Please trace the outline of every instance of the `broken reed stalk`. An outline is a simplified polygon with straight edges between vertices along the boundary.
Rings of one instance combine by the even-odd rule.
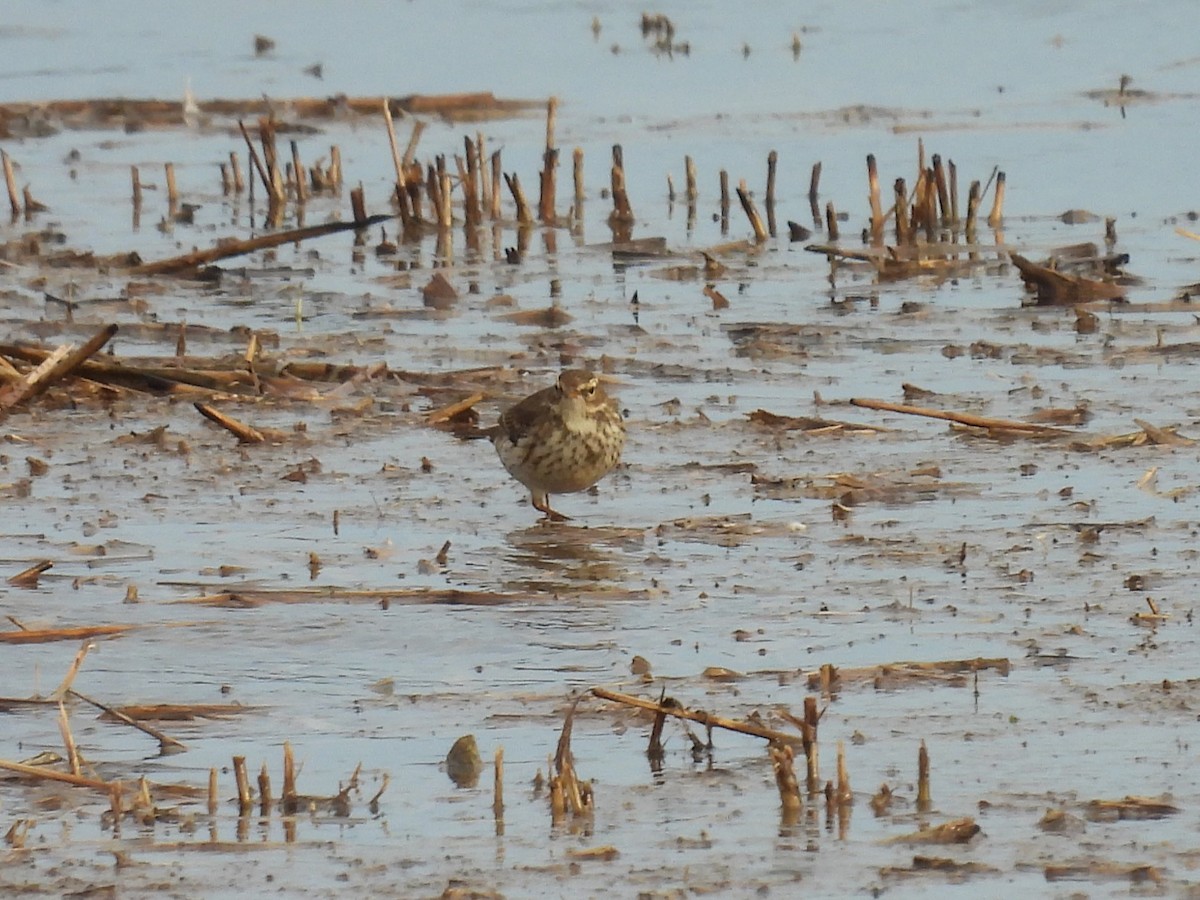
[[[370,224],[370,218],[366,213],[364,189],[361,183],[351,190],[350,195],[353,223],[357,229],[362,229]]]
[[[647,750],[647,755],[653,764],[661,762],[664,756],[664,749],[662,745],[661,738],[667,715],[660,709],[655,715],[650,734]]]
[[[936,175],[932,167],[924,171],[922,202],[922,221],[926,232],[927,240],[932,243],[936,238],[938,219],[937,203],[938,201]]]
[[[383,114],[396,176],[396,190],[400,193],[404,193],[406,181],[406,169],[400,152],[392,115],[390,108],[390,100],[384,97],[382,105]]]
[[[245,190],[245,182],[239,159],[236,151],[231,151],[229,155],[229,166],[232,177],[234,194],[241,195]]]
[[[720,728],[775,741],[781,744],[802,745],[802,737],[766,727],[753,722],[733,720],[698,710],[691,710],[678,705],[662,703],[612,691],[601,687],[594,687],[589,690],[596,697],[654,712],[698,722],[709,728]]]
[[[124,812],[123,793],[123,783],[119,780],[111,783],[108,790],[110,801],[110,811],[112,815],[113,825],[115,831],[119,831],[122,817]]]
[[[556,173],[558,154],[555,144],[555,128],[556,124],[557,98],[551,96],[547,102],[546,142],[543,157],[543,166],[540,179],[539,220],[545,223],[553,223],[555,218]]]
[[[936,188],[941,222],[946,225],[953,221],[949,197],[949,190],[946,172],[941,155],[935,153],[932,157],[933,176]]]
[[[275,122],[272,117],[260,117],[259,122],[260,141],[262,145],[264,162],[269,179],[267,186],[270,212],[268,218],[276,222],[281,219],[286,198],[282,168],[279,163],[276,145],[276,131]]]
[[[489,217],[494,221],[501,219],[502,215],[502,202],[501,204],[503,185],[507,182],[502,173],[501,150],[495,150],[490,157],[491,171],[491,190],[489,206]]]
[[[69,691],[81,668],[83,662],[87,655],[95,646],[93,642],[85,641],[77,652],[62,681],[52,694],[51,698],[61,701]],[[25,630],[23,626],[18,626]]]
[[[694,160],[690,155],[685,155],[685,183],[686,197],[689,202],[694,202],[698,197],[698,192],[696,168]]]
[[[54,384],[69,377],[106,344],[117,333],[118,325],[110,324],[98,332],[81,347],[73,350],[69,345],[62,346],[22,380],[9,385],[0,391],[0,420],[12,408],[22,403],[26,403],[38,397]]]
[[[776,237],[775,199],[776,174],[778,155],[775,150],[771,150],[768,155],[768,170],[765,201],[767,217],[767,226],[770,237]]]
[[[738,182],[737,193],[743,209],[749,220],[754,233],[756,242],[761,243],[766,240],[768,234],[747,187],[745,179]]]
[[[909,243],[910,234],[908,216],[908,204],[905,180],[901,178],[897,178],[894,185],[895,199],[895,220],[896,240],[899,245],[905,245]]]
[[[576,147],[573,152],[573,169],[574,203],[573,209],[574,217],[578,220],[582,219],[585,198],[584,181],[584,152],[582,148]]]
[[[486,201],[490,194],[490,183],[486,164],[487,156],[485,152],[485,139],[482,132],[476,132],[474,155],[477,171],[477,194],[480,216],[482,220],[482,212]]]
[[[566,806],[561,779],[557,776],[552,774],[549,780],[549,797],[552,825],[556,827],[565,820]]]
[[[919,812],[926,812],[931,806],[931,797],[929,779],[929,757],[925,742],[921,740],[918,755],[918,785],[916,806]]]
[[[298,796],[296,786],[296,777],[294,756],[290,742],[285,742],[283,749],[283,781],[281,799],[284,812],[290,815],[295,813],[298,807]]]
[[[43,560],[9,577],[7,583],[16,587],[37,587],[40,575],[53,567],[53,561]]]
[[[413,127],[402,158],[403,168],[407,170],[412,167],[415,160],[415,152],[421,136],[427,124],[423,120],[415,119],[413,123]],[[338,160],[340,167],[340,154]]]
[[[786,821],[794,822],[802,807],[802,801],[794,768],[794,755],[790,746],[770,743],[768,749],[781,801],[782,813]]]
[[[719,173],[720,207],[721,227],[721,234],[727,234],[729,225],[730,203],[729,178],[727,170],[722,169]]]
[[[361,221],[323,223],[262,235],[247,239],[219,245],[215,247],[132,267],[128,273],[136,276],[180,273],[220,260],[290,243],[297,243],[311,238],[364,227],[386,221],[392,217],[386,214],[378,214]]]
[[[826,203],[826,228],[829,241],[837,241],[839,238],[839,232],[837,222],[836,210],[832,201]]]
[[[270,777],[266,763],[263,763],[258,776],[258,782],[260,802],[260,815],[265,818],[269,816],[270,812],[272,799]]]
[[[839,806],[851,804],[853,799],[846,763],[844,742],[839,740],[837,744],[837,783],[836,796]]]
[[[339,190],[343,185],[343,171],[341,162],[340,147],[337,145],[331,145],[331,159],[328,173],[328,178],[332,185],[334,190]]]
[[[187,750],[186,745],[182,742],[153,727],[136,720],[117,709],[84,695],[73,689],[68,688],[66,692],[80,700],[100,709],[105,713],[134,728],[156,739],[160,745],[160,750],[165,752],[169,748],[175,748],[179,750]]]
[[[611,217],[612,221],[623,224],[631,223],[634,219],[634,214],[627,194],[622,149],[619,145],[613,145],[613,164],[611,172],[611,186],[614,208]]]
[[[806,789],[811,796],[819,791],[820,780],[819,773],[819,754],[817,736],[817,731],[820,717],[817,705],[817,698],[813,696],[806,696],[804,702],[804,727],[802,732],[803,748],[806,758]]]
[[[31,219],[36,213],[48,211],[48,207],[34,198],[29,185],[25,185],[22,192],[24,211],[24,216],[26,220]]]
[[[238,126],[247,146],[250,159],[268,195],[271,196],[271,182],[266,169],[265,169],[248,131],[243,121],[239,118]]]
[[[1006,180],[1006,174],[1002,171],[997,174],[994,195],[993,205],[990,213],[988,217],[988,225],[994,229],[997,228],[1002,224],[1003,218],[1003,209],[1005,196]]]
[[[818,161],[813,164],[810,177],[810,185],[808,194],[808,198],[810,202],[810,208],[815,226],[820,227],[821,221],[821,214],[818,202],[819,196],[819,185],[822,168],[822,163]]]
[[[1033,435],[1064,436],[1077,434],[1071,430],[1043,424],[995,418],[895,403],[867,398],[851,398],[850,403],[858,407],[920,416],[945,420],[975,427],[1028,433]]]
[[[138,167],[131,165],[132,202],[135,210],[139,209],[142,203],[142,189]]]
[[[438,219],[439,228],[446,230],[451,229],[453,222],[453,217],[452,213],[453,203],[450,173],[443,169],[439,174],[439,193],[440,205]]]
[[[244,756],[233,756],[232,761],[236,782],[240,816],[248,815],[252,806],[252,797],[246,765],[246,760]]]
[[[517,220],[520,225],[525,226],[531,225],[534,221],[520,184],[519,177],[516,173],[511,174],[505,173],[503,177],[505,182],[508,186],[517,210]]]
[[[580,698],[577,698],[567,713],[554,758],[555,774],[551,777],[552,791],[556,781],[561,793],[563,806],[569,809],[574,817],[589,816],[593,813],[593,799],[590,785],[579,781],[574,765],[570,745],[574,715]]]
[[[767,176],[765,202],[768,209],[774,206],[776,194],[776,176],[778,156],[777,151],[771,150],[768,155],[767,164]]]
[[[870,229],[872,243],[882,243],[884,227],[884,216],[881,203],[881,192],[879,182],[876,159],[873,153],[866,157],[869,187],[869,201],[871,210]]]
[[[266,439],[264,435],[256,429],[228,416],[206,403],[197,401],[194,405],[195,409],[208,419],[236,436],[241,443],[263,443]]]
[[[75,776],[80,776],[81,772],[80,756],[71,731],[64,703],[60,698],[58,704],[58,721],[71,774]]]
[[[475,181],[469,170],[469,154],[466,160],[461,156],[455,155],[454,159],[462,192],[462,202],[464,214],[465,225],[468,230],[474,227],[477,223],[471,209],[471,203]],[[448,174],[444,179],[445,192],[449,193],[451,189]]]
[[[481,161],[477,144],[468,136],[464,136],[464,145],[466,161],[465,174],[459,172],[462,178],[464,215],[467,225],[471,227],[477,227],[481,221]]]
[[[981,189],[980,182],[976,180],[971,183],[969,190],[967,212],[965,227],[968,242],[973,243],[974,241],[973,235],[975,231],[978,211],[981,200]]]
[[[425,179],[425,188],[430,207],[430,212],[435,222],[439,220],[442,208],[441,199],[441,183],[437,168],[431,164],[426,166]]]
[[[168,207],[170,217],[174,217],[178,208],[178,195],[175,174],[174,164],[169,162],[164,164],[164,168],[167,191]]]
[[[208,791],[207,808],[209,816],[215,816],[219,810],[218,787],[218,775],[216,767],[210,767],[208,785]]]
[[[950,223],[956,227],[959,223],[958,184],[956,164],[952,160],[948,160],[946,166],[948,174],[948,188],[950,207]]]
[[[304,204],[307,199],[308,193],[305,175],[305,170],[301,162],[297,141],[291,140],[290,145],[294,175],[295,196],[296,200],[299,204]]]
[[[55,781],[81,787],[86,787],[106,793],[110,793],[113,783],[107,782],[97,779],[58,771],[42,766],[36,766],[4,760],[0,760],[0,770],[9,771],[28,777],[41,780]]]
[[[504,768],[502,747],[497,747],[494,757],[494,782],[493,815],[498,829],[502,829],[504,816],[503,782]]]
[[[21,204],[17,189],[13,164],[7,152],[0,149],[0,156],[10,203],[12,217],[14,220],[20,216],[21,210]]]

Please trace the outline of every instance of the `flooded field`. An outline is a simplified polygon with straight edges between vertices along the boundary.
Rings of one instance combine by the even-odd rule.
[[[97,3],[64,25],[42,4],[15,3],[0,30],[0,146],[12,163],[17,215],[0,223],[0,439],[0,891],[31,896],[732,896],[1199,895],[1196,632],[1200,319],[1192,302],[1200,276],[1193,130],[1200,89],[1192,4],[818,5],[797,18],[764,6],[736,19],[721,5],[394,4],[363,8],[331,28],[325,4],[215,4],[158,23]],[[544,523],[487,441],[460,439],[566,368],[601,372],[629,431],[621,465],[591,491],[552,498],[570,522]],[[289,186],[276,223],[247,152],[272,114],[281,170],[294,159],[343,178],[300,201]],[[466,146],[518,176],[533,213],[526,225],[506,184],[498,216],[468,222]],[[332,222],[351,226],[164,274],[143,266],[235,241]],[[422,219],[401,222],[382,97],[391,97],[400,156],[413,135]],[[101,334],[109,339],[74,375],[12,405],[42,359]],[[537,216],[549,97],[555,98],[553,215]],[[933,155],[957,173],[956,220],[936,197]],[[620,145],[631,217],[613,216],[613,145]],[[437,227],[428,170],[453,194],[450,227]],[[582,811],[551,799],[575,774],[588,784]],[[465,734],[478,745],[465,780],[447,752]],[[232,152],[256,194],[221,188]],[[873,234],[867,156],[877,162],[881,214]],[[240,440],[197,406],[253,428],[263,440]],[[350,194],[360,186],[374,225],[355,229]],[[660,753],[651,746],[655,714],[632,703],[664,704]],[[792,747],[798,791],[777,754]],[[735,193],[743,180],[761,236]],[[981,197],[967,228],[970,183]]]

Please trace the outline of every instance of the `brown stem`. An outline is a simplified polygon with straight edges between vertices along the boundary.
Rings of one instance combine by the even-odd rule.
[[[868,398],[851,398],[850,403],[858,407],[940,419],[976,427],[1017,431],[1034,434],[1057,435],[1071,435],[1072,431],[1051,426],[1015,420],[1008,420],[895,403]]]
[[[21,204],[17,189],[14,171],[11,159],[7,153],[0,148],[0,155],[12,213],[14,220],[21,215]]]
[[[508,186],[517,210],[517,222],[523,225],[528,225],[534,221],[516,173],[511,174],[505,173],[503,177]]]
[[[543,158],[543,166],[540,179],[539,218],[542,222],[550,223],[555,220],[556,168],[557,168],[558,152],[555,146],[555,134],[557,103],[557,98],[551,96],[547,103],[546,143]]]
[[[826,228],[829,241],[837,241],[839,237],[836,212],[834,205],[831,201],[826,204]]]
[[[874,154],[870,154],[866,157],[869,187],[869,200],[871,211],[871,237],[873,243],[881,243],[883,239],[884,219],[881,202],[881,194],[876,161]]]
[[[383,115],[395,172],[397,190],[403,191],[406,180],[405,174],[406,170],[403,159],[400,152],[392,115],[389,100],[384,98],[382,106]]]
[[[993,228],[998,228],[1003,220],[1003,209],[1005,196],[1006,178],[1006,174],[1002,171],[997,174],[994,195],[994,199],[992,208],[988,218],[988,225]]]
[[[776,233],[775,204],[776,178],[778,155],[775,150],[771,150],[768,155],[768,170],[765,200],[765,205],[767,216],[767,225],[770,236],[774,237]]]
[[[182,742],[169,736],[157,729],[136,720],[117,709],[84,695],[73,689],[69,689],[69,693],[76,698],[100,709],[107,714],[132,727],[158,740],[160,745],[160,749],[171,747],[181,750],[186,749],[186,745]]]
[[[98,332],[81,347],[74,350],[68,349],[51,364],[50,357],[22,381],[8,386],[0,391],[0,418],[16,405],[35,399],[56,383],[71,376],[79,367],[102,348],[117,333],[118,325],[110,324]]]
[[[810,185],[808,195],[812,217],[815,226],[819,228],[822,220],[821,212],[818,201],[819,197],[819,185],[822,167],[822,163],[818,161],[813,164],[810,179]]]
[[[727,171],[723,169],[719,172],[720,196],[721,233],[725,235],[728,231],[730,208],[730,202],[729,179]]]
[[[164,164],[165,176],[167,188],[167,196],[168,200],[169,216],[173,218],[178,208],[178,195],[176,183],[174,164],[169,162]]]
[[[666,705],[634,696],[623,694],[599,687],[593,687],[590,692],[596,697],[666,715],[698,722],[708,727],[716,727],[758,737],[788,745],[802,745],[802,737],[766,727],[753,722],[734,720],[714,715],[698,710],[694,711],[678,705]]]
[[[261,443],[266,440],[265,436],[254,428],[228,416],[208,404],[201,402],[197,402],[193,405],[200,413],[211,421],[233,434],[243,443]]]
[[[243,121],[239,118],[238,125],[248,148],[248,153],[254,168],[258,174],[261,181],[269,197],[271,193],[271,182],[247,129]]]
[[[929,755],[923,739],[920,744],[918,755],[918,780],[917,809],[921,812],[927,811],[931,805],[931,798],[929,778]]]
[[[582,148],[576,147],[573,152],[574,211],[575,218],[581,220],[585,198],[584,181],[584,152]]]
[[[229,155],[234,190],[235,194],[240,194],[244,192],[245,188],[245,183],[243,173],[237,153],[232,150]]]
[[[493,221],[501,219],[502,214],[502,186],[507,182],[502,173],[501,150],[495,150],[490,157],[491,167],[491,189],[489,211],[489,216]]]
[[[899,245],[906,245],[909,241],[908,205],[905,182],[903,178],[897,178],[894,185],[895,199],[895,218],[896,240]]]
[[[738,196],[744,211],[749,219],[755,235],[755,240],[760,243],[766,240],[768,235],[753,200],[750,196],[745,180],[741,180],[737,189]]]
[[[941,221],[946,224],[952,222],[952,215],[950,207],[949,192],[946,174],[940,154],[934,154],[932,158],[933,174],[936,188]]]
[[[246,764],[245,756],[233,756],[232,763],[236,780],[239,808],[239,815],[245,816],[249,814],[252,803],[252,798]]]

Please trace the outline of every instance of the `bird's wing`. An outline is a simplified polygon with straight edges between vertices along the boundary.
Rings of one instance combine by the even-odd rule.
[[[556,388],[549,387],[530,395],[505,411],[500,416],[498,426],[514,443],[533,426],[540,414],[544,413],[546,404],[551,400]]]

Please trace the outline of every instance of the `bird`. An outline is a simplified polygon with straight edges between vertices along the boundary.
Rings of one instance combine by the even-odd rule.
[[[561,372],[554,385],[535,392],[502,412],[496,425],[483,431],[491,440],[502,464],[512,477],[530,490],[532,506],[553,522],[567,521],[571,518],[550,507],[549,495],[582,491],[593,486],[617,465],[624,447],[626,436],[625,424],[616,403],[606,394],[597,377],[590,371],[571,369]]]

